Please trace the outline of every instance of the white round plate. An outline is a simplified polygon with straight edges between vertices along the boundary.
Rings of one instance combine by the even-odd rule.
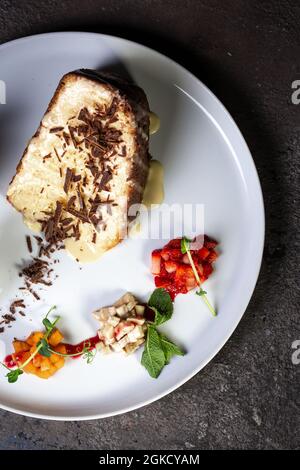
[[[18,40],[0,46],[0,79],[6,83],[6,104],[0,104],[0,304],[4,314],[14,298],[20,284],[16,264],[28,257],[24,234],[28,233],[20,215],[5,200],[7,187],[28,140],[35,131],[61,76],[65,73],[78,68],[98,69],[116,63],[122,63],[148,96],[151,109],[161,117],[161,131],[151,138],[151,154],[164,164],[166,203],[203,203],[205,212],[205,232],[220,241],[220,255],[213,274],[205,286],[211,300],[217,306],[218,316],[214,319],[199,297],[192,293],[176,297],[173,319],[163,326],[168,335],[186,349],[187,355],[173,359],[156,380],[150,378],[146,370],[139,364],[141,351],[127,358],[120,355],[98,356],[90,366],[82,360],[69,360],[64,368],[48,381],[24,374],[16,384],[7,384],[4,369],[0,371],[0,402],[3,409],[34,417],[63,420],[82,420],[110,416],[138,408],[160,398],[180,386],[205,366],[227,341],[243,315],[252,294],[260,268],[264,238],[264,213],[261,189],[254,164],[244,139],[231,117],[214,95],[197,79],[186,70],[168,58],[148,48],[123,39],[93,33],[66,32],[39,35]],[[62,317],[61,327],[68,341],[77,342],[95,334],[97,324],[90,314],[95,308],[112,303],[125,291],[131,291],[145,301],[155,286],[150,271],[150,252],[156,247],[161,247],[167,240],[135,240],[124,241],[97,262],[81,267],[65,253],[60,253],[61,262],[56,268],[59,276],[53,286],[40,292],[41,302],[36,302],[26,295],[27,315],[20,318],[1,335],[1,357],[10,351],[13,337],[23,338],[34,329],[40,328],[43,315],[51,305],[56,304]]]

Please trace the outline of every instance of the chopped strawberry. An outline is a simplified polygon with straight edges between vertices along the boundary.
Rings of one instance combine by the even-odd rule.
[[[204,246],[209,249],[211,250],[212,248],[212,250],[216,247],[218,243],[213,239],[209,237],[206,235],[204,235]]]
[[[207,247],[203,247],[199,249],[197,253],[198,253],[198,255],[201,260],[205,260],[209,255],[210,253],[209,249],[205,248]]]
[[[190,262],[189,258],[187,254],[184,254],[182,258],[182,262],[186,264],[190,264]]]
[[[191,290],[197,287],[197,283],[194,277],[192,278],[187,278],[186,281],[186,286],[187,290]]]
[[[169,260],[170,261],[165,261],[164,265],[167,272],[168,273],[172,273],[176,271],[178,266],[178,263],[177,263],[173,261]]]
[[[169,260],[169,252],[168,252],[164,250],[161,251],[161,256],[165,261]]]
[[[168,286],[170,281],[168,277],[164,276],[156,276],[154,279],[156,287],[166,287]]]
[[[197,271],[200,276],[203,275],[203,268],[202,263],[198,262],[193,263],[195,264]]]
[[[181,261],[182,257],[182,254],[181,249],[174,248],[170,249],[167,248],[166,250],[164,247],[163,251],[162,249],[164,260],[166,255],[168,256],[167,260],[168,259],[175,261]]]
[[[218,255],[216,251],[212,250],[207,258],[207,261],[210,263],[212,263],[217,259]]]
[[[171,249],[171,248],[174,249],[181,249],[181,238],[179,238],[171,240],[167,243],[166,248]]]
[[[154,250],[152,253],[152,262],[151,271],[153,275],[156,275],[160,273],[161,269],[161,253],[160,255],[161,250]]]
[[[213,268],[210,263],[206,262],[204,263],[203,264],[203,273],[206,279],[210,276],[213,271]]]
[[[152,254],[152,272],[155,276],[154,279],[156,287],[161,287],[167,290],[173,300],[178,293],[186,293],[192,289],[196,288],[198,284],[193,271],[188,255],[181,252],[181,239],[174,239],[169,242],[160,250],[154,250]],[[214,248],[218,245],[216,241],[204,235],[204,245],[199,249],[191,249],[190,253],[192,257],[194,265],[198,273],[201,284],[209,277],[213,270],[212,264],[216,259],[218,255]]]

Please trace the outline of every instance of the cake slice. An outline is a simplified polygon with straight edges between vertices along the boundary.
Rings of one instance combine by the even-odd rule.
[[[44,231],[48,243],[63,242],[74,257],[82,261],[92,261],[119,242],[126,232],[124,228],[128,219],[128,208],[141,202],[149,168],[149,106],[144,92],[136,85],[118,78],[83,69],[66,74],[60,82],[37,131],[30,141],[17,168],[16,173],[8,188],[7,199],[22,214],[28,227],[36,231]]]

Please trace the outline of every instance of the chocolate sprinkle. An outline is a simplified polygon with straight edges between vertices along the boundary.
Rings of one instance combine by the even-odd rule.
[[[56,133],[61,131],[65,128],[61,126],[57,126],[59,127],[55,127],[51,128],[49,132],[52,133]]]
[[[54,147],[54,151],[59,162],[61,162],[61,159],[57,151],[56,147]]]
[[[66,173],[64,185],[64,190],[66,194],[68,193],[72,179],[73,173],[71,169],[69,168],[67,168]]]
[[[30,254],[31,252],[32,254],[32,245],[30,236],[27,235],[26,238],[27,247]]]
[[[71,208],[67,208],[67,212],[68,212],[76,217],[82,221],[86,223],[89,223],[90,221],[87,215],[81,212]]]
[[[112,177],[111,173],[108,171],[106,171],[104,172],[99,185],[99,191],[100,191],[105,188],[106,185]]]

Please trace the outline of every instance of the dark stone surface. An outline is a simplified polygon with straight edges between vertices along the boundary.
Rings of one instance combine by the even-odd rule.
[[[158,449],[247,448],[300,448],[300,366],[293,365],[291,359],[291,342],[300,338],[299,317],[299,217],[299,183],[300,107],[291,103],[291,82],[299,78],[300,38],[299,33],[300,5],[290,0],[265,1],[217,0],[97,0],[14,1],[0,0],[0,43],[26,35],[56,30],[83,30],[110,33],[138,41],[169,55],[195,73],[224,103],[238,123],[249,145],[256,163],[264,192],[267,224],[265,254],[258,284],[246,314],[232,337],[213,361],[199,374],[171,395],[143,409],[121,416],[94,422],[72,423],[46,422],[1,412],[0,448],[5,449],[111,449],[154,448]]]

